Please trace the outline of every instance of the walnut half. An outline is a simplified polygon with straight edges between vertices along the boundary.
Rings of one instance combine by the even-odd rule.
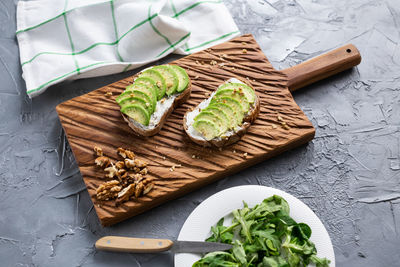
[[[122,188],[117,180],[113,180],[104,183],[99,186],[96,191],[96,195],[97,199],[102,200],[108,200],[113,199],[117,197]]]

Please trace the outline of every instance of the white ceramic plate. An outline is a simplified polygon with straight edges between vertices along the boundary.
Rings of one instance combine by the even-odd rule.
[[[199,241],[203,241],[211,235],[210,227],[217,223],[221,217],[227,217],[223,225],[229,225],[231,219],[228,215],[235,209],[239,209],[243,207],[244,200],[251,208],[274,194],[282,197],[288,202],[290,209],[290,216],[296,221],[308,224],[312,230],[312,234],[310,239],[316,246],[318,257],[327,257],[331,262],[331,266],[335,267],[335,259],[333,247],[329,236],[323,224],[312,210],[300,200],[289,194],[283,191],[269,187],[254,185],[244,185],[230,188],[219,192],[211,196],[200,204],[188,217],[183,226],[177,240]],[[175,267],[188,267],[201,258],[200,254],[184,253],[177,253],[175,256]]]

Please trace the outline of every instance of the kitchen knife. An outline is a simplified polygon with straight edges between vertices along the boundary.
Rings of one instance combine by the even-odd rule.
[[[157,252],[170,251],[174,253],[205,253],[215,251],[222,251],[231,249],[232,245],[221,243],[210,242],[194,241],[173,241],[166,239],[135,238],[128,237],[114,236],[106,236],[101,238],[97,241],[95,245],[97,249],[102,250],[121,252],[142,253],[153,253]]]

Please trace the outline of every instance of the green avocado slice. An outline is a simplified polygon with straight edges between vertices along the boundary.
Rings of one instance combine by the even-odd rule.
[[[220,122],[224,125],[221,128],[225,129],[224,130],[222,133],[226,132],[230,127],[230,120],[226,113],[221,109],[217,107],[211,105],[201,111],[204,112],[210,112],[212,113],[219,118]]]
[[[137,97],[130,97],[128,98],[124,98],[119,104],[121,107],[122,110],[125,106],[136,104],[134,105],[138,105],[145,109],[150,115],[152,111],[151,106],[152,105],[146,105],[146,101],[141,98]]]
[[[153,80],[155,83],[157,87],[157,100],[159,100],[163,97],[164,97],[166,90],[166,83],[164,78],[158,71],[151,69],[147,69],[140,74],[136,80],[140,78],[147,77]]]
[[[156,66],[151,69],[158,71],[164,78],[166,83],[166,94],[169,96],[175,93],[178,87],[179,83],[179,81],[177,75],[173,69],[167,65],[159,65],[161,66]]]
[[[246,97],[243,92],[241,92],[238,90],[231,89],[225,88],[227,89],[219,90],[218,90],[214,96],[214,98],[218,98],[223,96],[228,97],[235,99],[239,102],[240,102],[241,108],[241,109],[245,115],[249,110],[250,108],[249,102],[248,102]]]
[[[227,89],[232,89],[240,91],[238,92],[242,91],[246,97],[249,103],[253,105],[255,100],[256,96],[254,89],[249,86],[245,84],[239,83],[227,83],[219,87],[218,91],[221,91]]]
[[[142,107],[139,105],[131,104],[133,105],[128,105],[121,109],[121,112],[125,114],[129,117],[141,124],[147,126],[149,125],[150,117],[150,116],[146,110]]]
[[[212,104],[217,103],[222,103],[227,105],[231,107],[234,113],[234,117],[236,120],[236,125],[241,125],[244,117],[244,114],[242,110],[242,107],[239,101],[230,97],[224,96],[220,96],[222,97],[216,97],[218,98],[213,97],[210,103]]]
[[[236,117],[234,111],[231,106],[228,105],[223,103],[212,103],[214,104],[210,104],[206,109],[203,110],[211,110],[216,109],[220,110],[224,113],[225,113],[227,117],[228,127],[229,129],[233,129],[235,126],[239,124],[239,123],[236,119]]]
[[[217,127],[213,122],[206,120],[198,120],[193,123],[193,128],[200,133],[201,133],[206,140],[210,140],[217,136],[218,136],[219,131]]]
[[[154,111],[157,104],[157,95],[156,88],[154,88],[151,86],[147,86],[146,84],[142,83],[139,80],[138,84],[135,80],[134,84],[131,85],[126,88],[126,91],[136,91],[134,90],[140,91],[148,95],[152,103],[151,102],[153,109],[154,107],[153,111]]]
[[[153,107],[153,103],[148,95],[141,91],[135,90],[131,91],[126,91],[123,93],[118,97],[117,98],[117,103],[119,104],[126,99],[133,97],[136,97],[144,100],[146,104],[147,107],[148,105],[151,111],[150,114],[154,113],[155,107],[154,105]]]
[[[135,79],[134,84],[142,84],[146,86],[147,87],[151,88],[152,93],[155,95],[156,102],[158,99],[158,86],[157,88],[156,83],[153,79],[146,77],[139,77]]]
[[[177,65],[167,65],[170,67],[174,70],[177,75],[178,79],[178,83],[177,92],[181,92],[185,90],[188,86],[189,82],[189,78],[187,72],[181,67]]]
[[[213,113],[208,111],[202,110],[194,119],[194,121],[203,120],[205,120],[210,121],[214,123],[218,130],[218,135],[220,135],[226,132],[228,128],[226,124],[222,121],[222,118],[217,115],[216,115]]]

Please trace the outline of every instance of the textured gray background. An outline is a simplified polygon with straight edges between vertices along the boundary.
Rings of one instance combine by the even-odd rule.
[[[202,200],[223,189],[242,184],[260,184],[275,187],[291,193],[309,205],[323,221],[333,241],[338,266],[398,266],[400,259],[400,130],[400,85],[400,0],[379,1],[353,0],[312,0],[225,1],[242,33],[253,33],[274,66],[279,69],[294,65],[328,50],[350,42],[358,47],[363,57],[361,65],[357,68],[304,89],[294,95],[296,101],[312,121],[317,130],[315,139],[308,144],[225,179],[110,228],[101,228],[71,152],[62,133],[54,107],[59,103],[125,77],[132,73],[82,80],[54,86],[44,94],[32,100],[27,98],[19,64],[18,49],[15,37],[15,0],[0,0],[0,258],[2,266],[174,266],[171,255],[140,255],[96,252],[92,244],[104,234],[176,238],[185,219]]]

